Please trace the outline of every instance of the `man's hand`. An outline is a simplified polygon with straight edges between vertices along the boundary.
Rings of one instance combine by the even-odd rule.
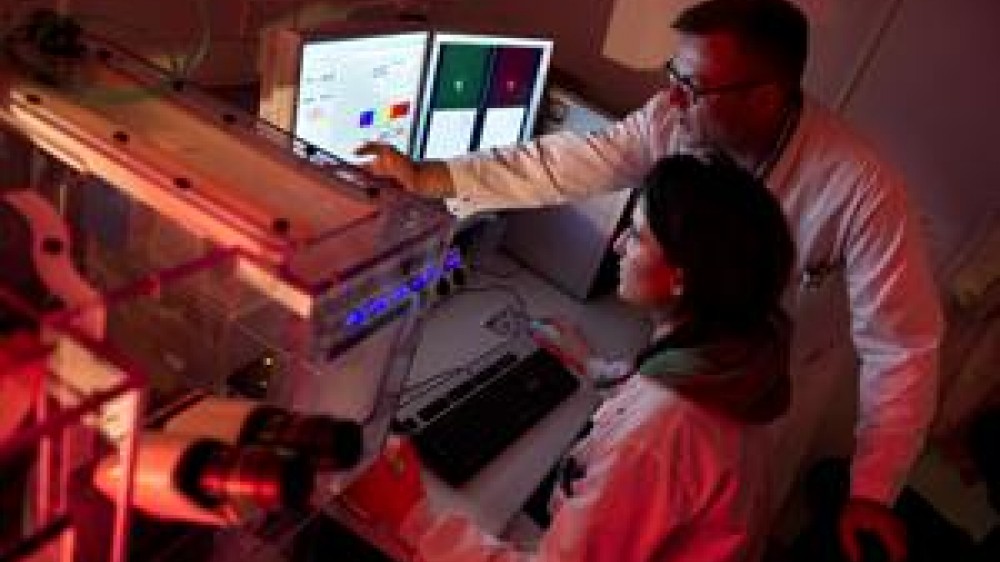
[[[852,562],[863,562],[858,536],[862,532],[867,532],[876,537],[885,549],[890,562],[903,562],[907,555],[906,525],[886,506],[873,500],[861,498],[849,498],[841,511],[839,522],[839,534],[841,547]]]
[[[455,189],[446,165],[440,162],[415,162],[391,145],[377,142],[367,142],[354,151],[357,156],[371,156],[375,158],[362,165],[367,170],[378,177],[388,177],[394,179],[407,191],[426,197],[442,198],[455,196]]]
[[[416,191],[417,175],[417,166],[410,158],[400,152],[390,144],[375,142],[367,142],[355,150],[355,154],[359,156],[368,156],[375,157],[362,166],[376,176],[393,178],[405,189],[409,191]]]
[[[382,453],[369,469],[350,485],[344,492],[342,499],[352,509],[373,524],[381,526],[388,532],[398,534],[400,527],[407,516],[418,503],[423,500],[425,493],[420,477],[420,466],[412,445],[408,440],[394,437],[389,439]]]

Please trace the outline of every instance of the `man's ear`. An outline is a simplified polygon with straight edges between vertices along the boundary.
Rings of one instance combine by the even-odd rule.
[[[788,87],[781,81],[762,85],[755,90],[754,94],[756,103],[758,107],[766,111],[770,114],[779,114],[787,108],[789,104],[789,92]]]

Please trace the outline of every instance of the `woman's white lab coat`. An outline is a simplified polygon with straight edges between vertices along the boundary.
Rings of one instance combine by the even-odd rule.
[[[484,533],[466,517],[456,514],[432,515],[424,511],[410,515],[403,532],[417,549],[418,559],[433,562],[520,561],[613,562],[750,562],[758,559],[766,532],[763,526],[768,483],[765,427],[742,424],[697,406],[655,380],[635,375],[597,411],[591,432],[569,454],[580,470],[577,478],[564,478],[557,488],[552,504],[552,524],[536,546],[512,545]]]

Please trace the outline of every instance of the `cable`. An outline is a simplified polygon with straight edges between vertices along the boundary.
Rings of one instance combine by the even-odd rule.
[[[182,66],[180,74],[180,78],[186,80],[190,78],[192,72],[203,63],[210,50],[212,41],[211,24],[211,16],[206,0],[195,0],[197,7],[198,16],[201,23],[201,34],[197,46]]]
[[[491,328],[491,320],[502,317],[509,317],[513,322],[511,329],[493,330],[499,335],[507,337],[503,341],[478,354],[470,360],[443,370],[412,385],[404,386],[400,393],[399,407],[405,407],[436,389],[446,382],[457,376],[467,377],[476,371],[475,366],[489,356],[496,354],[497,350],[508,344],[512,340],[524,334],[532,317],[527,313],[527,303],[517,290],[509,285],[497,284],[468,286],[462,288],[449,299],[440,301],[428,312],[420,329],[422,337],[427,325],[444,305],[455,302],[454,299],[463,294],[501,292],[508,296],[512,301],[490,320],[486,322],[486,327]],[[418,350],[422,341],[417,341]]]

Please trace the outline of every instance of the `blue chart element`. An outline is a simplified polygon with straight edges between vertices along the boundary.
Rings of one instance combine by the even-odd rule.
[[[359,127],[364,128],[371,127],[374,123],[374,118],[375,114],[374,110],[365,110],[360,115]]]
[[[450,249],[444,259],[443,266],[439,267],[435,264],[429,265],[404,282],[385,291],[380,292],[365,300],[346,315],[344,322],[345,327],[349,329],[356,329],[365,326],[386,315],[399,310],[401,305],[413,295],[418,294],[427,287],[433,285],[439,278],[461,266],[461,256],[457,249]]]

